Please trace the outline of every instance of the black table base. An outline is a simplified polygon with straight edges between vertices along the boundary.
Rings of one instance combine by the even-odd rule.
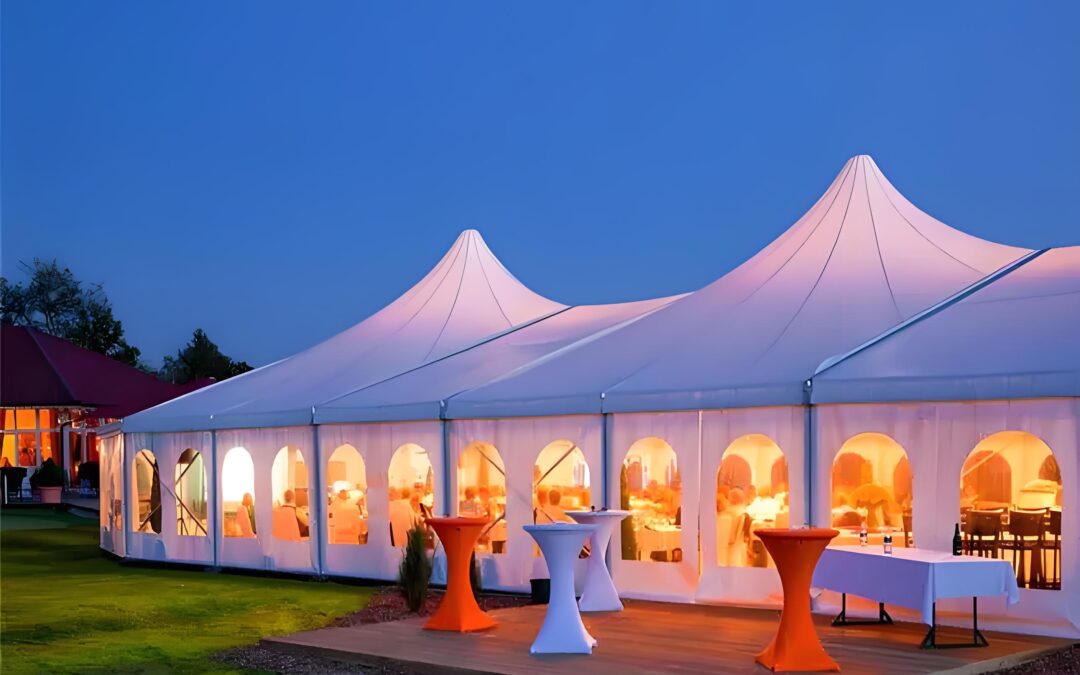
[[[990,645],[978,627],[977,607],[977,597],[973,597],[973,614],[972,637],[971,642],[955,642],[943,643],[937,641],[936,602],[932,605],[932,623],[920,645],[920,649],[941,649],[983,647]],[[893,624],[893,620],[886,610],[884,603],[879,603],[879,610],[877,619],[851,619],[847,618],[846,593],[842,593],[842,605],[840,613],[833,619],[832,626],[870,625]]]

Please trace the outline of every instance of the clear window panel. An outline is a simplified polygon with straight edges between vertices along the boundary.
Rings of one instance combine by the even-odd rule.
[[[423,524],[425,518],[432,516],[435,502],[435,479],[431,462],[426,449],[414,443],[407,443],[396,450],[391,460],[388,475],[388,503],[392,545],[396,547],[404,547],[407,541],[408,531],[416,524]],[[434,548],[435,541],[433,533],[429,530],[427,534],[428,549]]]
[[[357,449],[350,445],[347,444],[337,447],[328,460],[326,474],[327,529],[329,542],[333,544],[358,545],[366,544],[368,540],[368,520],[366,470],[363,458]]]
[[[306,540],[310,534],[309,486],[307,469],[301,450],[293,446],[285,446],[279,450],[272,467],[272,497],[273,501],[272,520],[272,533],[274,538],[292,541]]]
[[[854,436],[844,443],[835,457],[832,468],[831,511],[831,525],[842,533],[832,541],[831,546],[858,544],[860,531],[866,527],[869,543],[882,544],[886,536],[891,536],[894,547],[914,546],[914,534],[912,530],[912,476],[907,455],[902,446],[889,436],[878,433],[865,433]]]
[[[182,453],[175,468],[174,483],[174,492],[176,500],[177,522],[177,534],[184,536],[207,536],[208,488],[204,461],[201,452],[188,448]]]
[[[497,449],[489,443],[472,442],[459,455],[458,468],[458,516],[486,518],[489,522],[482,531],[476,546],[477,553],[505,554],[507,545],[506,496],[506,479],[503,461]]]
[[[256,526],[254,465],[250,455],[244,447],[232,447],[226,454],[222,463],[222,524],[224,538],[255,538],[257,531]]]
[[[751,434],[737,438],[723,453],[717,475],[716,518],[717,565],[721,566],[740,567],[775,567],[761,540],[754,533],[760,528],[789,527],[788,478],[787,463],[779,446],[769,437],[759,434]]]
[[[622,536],[622,559],[627,560],[641,560],[659,562],[681,562],[683,558],[681,535],[681,478],[674,449],[665,440],[655,437],[646,437],[635,442],[628,451],[622,467],[620,482],[621,507],[630,511],[632,516],[623,521]]]

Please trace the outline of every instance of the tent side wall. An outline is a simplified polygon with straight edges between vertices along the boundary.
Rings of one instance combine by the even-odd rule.
[[[779,447],[780,457],[770,455],[755,463],[754,455],[765,454],[752,451],[743,455],[752,468],[751,483],[760,487],[767,484],[773,492],[785,487],[773,483],[771,472],[773,463],[782,459],[786,464],[786,486],[788,511],[777,515],[776,527],[798,526],[807,521],[805,479],[805,408],[793,406],[705,411],[702,415],[700,490],[700,514],[702,571],[695,598],[699,602],[725,602],[746,605],[766,604],[779,607],[782,602],[782,590],[778,574],[771,562],[765,567],[743,565],[732,551],[744,545],[738,533],[732,532],[730,523],[717,512],[718,477],[725,455],[739,452],[740,439],[765,437]]]
[[[1048,444],[1060,469],[1062,481],[1061,591],[1020,588],[1020,603],[1008,608],[1003,598],[988,598],[980,603],[980,622],[988,627],[1012,631],[1074,637],[1080,635],[1080,541],[1079,510],[1080,398],[892,404],[840,404],[815,406],[815,481],[811,521],[822,526],[830,524],[832,463],[844,442],[858,434],[870,432],[888,435],[907,451],[912,473],[913,539],[920,548],[950,551],[954,525],[959,520],[961,472],[966,458],[983,439],[1002,431],[1028,432]],[[955,610],[960,613],[950,619],[946,613],[943,622],[966,626],[966,603],[940,602],[943,611]],[[824,608],[840,601],[827,593],[818,600]]]
[[[565,510],[603,506],[602,416],[598,415],[578,415],[565,417],[455,420],[450,423],[448,514],[457,515],[462,511],[462,496],[467,488],[473,488],[460,465],[463,452],[472,444],[485,444],[485,453],[493,448],[505,471],[505,523],[494,526],[492,536],[503,551],[478,553],[483,588],[507,591],[528,591],[531,578],[547,578],[547,571],[531,537],[522,528],[534,522],[537,505],[534,501],[535,466],[542,474],[552,469],[553,460],[547,459],[540,465],[540,455],[548,445],[565,440],[568,453],[574,445],[583,455],[587,468],[590,496],[590,504],[569,504]],[[583,578],[585,560],[579,560],[579,578]],[[499,473],[497,468],[483,467],[490,475]]]
[[[99,482],[100,534],[100,548],[123,558],[126,554],[126,530],[125,526],[126,486],[124,479],[124,436],[121,432],[100,437],[100,478]]]
[[[319,425],[319,465],[326,477],[316,491],[324,503],[334,477],[330,471],[329,462],[339,448],[349,446],[360,454],[366,491],[363,497],[367,511],[367,538],[365,544],[340,543],[340,539],[325,534],[329,529],[325,512],[317,526],[324,535],[319,539],[323,550],[323,572],[330,575],[364,578],[391,581],[397,578],[402,549],[391,544],[391,531],[389,488],[389,473],[396,451],[409,445],[418,446],[426,451],[434,475],[435,513],[445,513],[448,501],[443,489],[445,472],[442,423],[436,420],[417,422],[327,425]],[[432,580],[439,584],[445,573],[444,555],[441,548],[436,552],[436,573]]]

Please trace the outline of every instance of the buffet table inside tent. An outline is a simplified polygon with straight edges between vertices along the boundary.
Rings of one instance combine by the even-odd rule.
[[[851,594],[879,602],[879,623],[892,622],[883,608],[885,604],[893,604],[918,610],[924,623],[930,626],[921,646],[927,648],[985,646],[988,642],[979,630],[977,621],[978,597],[1006,596],[1009,604],[1018,603],[1019,592],[1012,566],[1006,560],[966,556],[955,556],[951,553],[913,548],[895,548],[891,554],[885,554],[881,546],[842,546],[825,549],[813,576],[813,586],[842,593],[842,610],[834,624],[858,623],[846,619],[846,595]],[[936,603],[939,599],[972,597],[973,623],[972,642],[941,644],[936,641]]]

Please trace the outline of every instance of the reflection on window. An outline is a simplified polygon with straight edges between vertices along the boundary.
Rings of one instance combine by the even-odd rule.
[[[201,453],[190,448],[184,450],[176,464],[174,488],[177,511],[177,531],[178,535],[199,536],[207,536],[208,490],[205,467]]]
[[[627,451],[620,478],[621,507],[630,511],[633,515],[623,521],[622,538],[622,556],[624,560],[649,560],[661,562],[679,562],[684,558],[681,543],[681,481],[675,452],[669,444],[657,437],[646,437],[635,442]]]
[[[433,467],[426,450],[417,444],[409,443],[397,448],[390,463],[388,487],[389,511],[391,527],[391,542],[393,546],[404,547],[407,540],[407,532],[416,523],[423,523],[425,519],[433,515],[435,493]],[[434,535],[429,531],[428,538],[428,548],[434,548]]]
[[[482,530],[476,546],[476,552],[502,554],[506,552],[507,533],[506,512],[506,480],[504,464],[495,446],[488,443],[475,442],[468,445],[459,456],[458,467],[458,516],[486,518],[490,523]]]
[[[1060,470],[1050,448],[1038,437],[1026,432],[1007,431],[994,434],[981,441],[967,457],[962,468],[960,482],[960,514],[964,554],[1008,559],[1014,567],[1018,584],[1024,587],[1059,590],[1061,586],[1062,481]]]
[[[905,451],[896,441],[886,435],[878,433],[864,433],[852,437],[840,448],[832,467],[832,497],[831,524],[842,533],[832,541],[832,545],[844,545],[857,544],[860,529],[865,525],[871,543],[881,543],[886,534],[892,535],[893,545],[899,547],[913,545],[912,520],[912,485],[910,465]]]
[[[142,449],[136,454],[133,464],[132,478],[134,486],[135,501],[133,505],[133,518],[132,527],[134,532],[155,533],[160,534],[162,524],[160,485],[158,466],[154,455],[150,450]]]
[[[308,538],[310,533],[308,473],[301,451],[294,446],[285,446],[279,450],[272,466],[272,534],[274,538],[290,541],[300,541]]]
[[[234,447],[227,452],[222,463],[222,487],[223,533],[226,538],[254,538],[257,532],[256,528],[254,476],[254,467],[250,454],[242,447]]]
[[[368,539],[367,517],[368,513],[366,500],[367,490],[365,465],[362,456],[353,446],[347,444],[337,447],[328,460],[326,476],[327,484],[327,528],[330,544],[366,544]]]
[[[789,527],[788,478],[786,461],[780,448],[772,439],[760,434],[751,434],[737,438],[723,453],[717,476],[716,520],[717,564],[721,566],[742,567],[765,567],[773,564],[761,540],[753,534],[758,528]]]
[[[566,515],[566,511],[587,510],[591,505],[589,468],[583,452],[572,441],[560,440],[548,444],[539,454],[533,468],[533,524],[548,524],[558,522],[576,522]],[[540,556],[540,548],[534,544],[534,556]],[[587,544],[581,557],[588,557]]]

